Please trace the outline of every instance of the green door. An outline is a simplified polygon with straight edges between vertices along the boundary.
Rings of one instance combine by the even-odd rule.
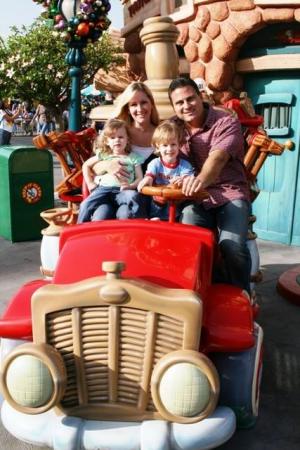
[[[256,112],[264,116],[264,127],[269,137],[282,144],[289,139],[293,141],[294,147],[292,151],[285,150],[281,156],[269,156],[266,161],[258,176],[258,185],[261,191],[253,206],[253,211],[257,218],[254,228],[260,238],[288,244],[300,245],[300,216],[299,157],[300,109],[300,76],[299,71],[279,71],[275,72],[261,72],[245,76],[245,89],[255,105]]]

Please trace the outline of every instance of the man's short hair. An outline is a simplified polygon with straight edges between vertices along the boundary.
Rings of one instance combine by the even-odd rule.
[[[196,83],[191,79],[189,78],[180,77],[175,79],[170,83],[168,90],[168,94],[170,102],[172,103],[171,95],[176,89],[185,87],[189,86],[193,88],[197,94],[198,95],[200,96],[200,92],[198,87]]]

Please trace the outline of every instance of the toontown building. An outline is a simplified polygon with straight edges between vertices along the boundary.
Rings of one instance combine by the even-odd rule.
[[[292,151],[285,151],[281,157],[269,157],[259,176],[259,184],[261,192],[254,204],[254,209],[257,215],[256,230],[261,238],[294,245],[300,245],[300,176],[299,157],[300,123],[298,119],[300,111],[300,0],[123,0],[124,12],[124,26],[121,32],[131,72],[137,77],[145,78],[144,58],[145,49],[140,38],[140,33],[145,19],[156,16],[168,16],[172,18],[179,31],[176,44],[180,60],[180,73],[191,77],[204,79],[209,89],[220,94],[231,89],[247,91],[253,102],[257,113],[264,115],[264,126],[269,136],[282,144],[289,139],[293,141],[294,147]]]
[[[242,88],[243,80],[242,74],[256,71],[286,68],[297,69],[300,65],[300,59],[297,54],[283,53],[280,59],[275,55],[241,57],[241,49],[248,47],[247,41],[262,29],[271,29],[265,34],[269,38],[273,37],[275,44],[276,38],[278,44],[289,45],[300,43],[300,0],[231,0],[225,1],[211,0],[123,0],[124,8],[124,28],[120,31],[125,39],[124,47],[129,56],[129,61],[133,72],[140,74],[143,70],[143,59],[144,49],[139,35],[143,24],[144,20],[150,17],[167,15],[172,18],[180,32],[177,42],[178,50],[182,60],[181,73],[189,73],[191,78],[204,78],[211,89],[220,91],[232,87],[238,89]],[[278,31],[272,29],[272,24],[283,24],[283,27],[278,27]]]

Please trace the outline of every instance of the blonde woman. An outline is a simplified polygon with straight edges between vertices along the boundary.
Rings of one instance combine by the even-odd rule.
[[[127,124],[128,128],[132,151],[140,156],[142,161],[142,168],[145,172],[147,165],[154,156],[151,142],[154,131],[159,122],[159,118],[152,94],[149,88],[143,82],[134,82],[129,85],[117,99],[117,106],[113,117],[123,120]],[[106,172],[119,178],[126,177],[129,175],[124,164],[120,161],[103,161],[100,166],[104,173]]]

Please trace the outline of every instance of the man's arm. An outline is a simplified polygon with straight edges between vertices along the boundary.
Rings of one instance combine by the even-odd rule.
[[[222,150],[214,150],[208,157],[203,165],[202,169],[197,176],[190,176],[183,178],[182,191],[185,195],[189,196],[196,192],[198,192],[202,189],[204,189],[213,183],[218,177],[224,167],[230,158],[230,154]]]

